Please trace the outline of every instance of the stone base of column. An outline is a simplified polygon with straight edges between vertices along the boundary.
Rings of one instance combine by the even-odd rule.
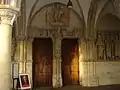
[[[88,86],[91,87],[98,86],[98,80],[97,76],[90,76]]]
[[[81,85],[87,87],[94,87],[99,85],[99,82],[97,76],[89,76],[89,78],[87,77],[83,78],[82,83]]]
[[[53,88],[63,87],[62,86],[62,77],[60,76],[58,77],[57,75],[53,75]]]
[[[57,75],[54,74],[52,78],[52,84],[53,88],[56,88],[57,86],[56,81],[57,83]]]
[[[58,80],[59,80],[59,87],[60,87],[64,86],[62,84],[62,77],[60,73]]]

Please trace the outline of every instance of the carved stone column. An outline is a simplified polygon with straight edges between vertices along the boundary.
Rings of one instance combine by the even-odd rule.
[[[26,73],[29,74],[31,83],[32,86],[33,84],[32,80],[33,82],[32,77],[32,67],[33,61],[32,48],[32,44],[34,39],[33,38],[29,38],[27,41],[27,48],[26,55],[27,53],[26,57],[27,56],[26,69]]]
[[[96,56],[92,54],[96,54],[94,52],[95,45],[93,44],[95,43],[93,38],[90,38],[87,42],[87,48],[88,54],[87,52],[88,58],[87,62],[88,64],[88,86],[97,86],[98,84],[98,82],[96,74],[96,66],[95,57],[93,56]]]
[[[61,38],[59,37],[55,38],[53,40],[53,87],[61,87],[62,86],[62,82],[61,69]]]
[[[20,39],[18,43],[19,47],[19,73],[25,73],[26,71],[26,41],[24,39]]]
[[[20,53],[19,58],[19,73],[26,73],[26,69],[27,55],[26,56],[27,52],[26,50],[27,50],[26,46],[27,48],[27,39],[26,41],[27,35],[27,31],[26,33],[27,30],[25,25],[26,23],[25,24],[26,20],[25,13],[26,13],[25,8],[25,0],[23,0],[21,4],[21,14],[17,19],[17,24],[18,22],[17,27],[17,36],[19,40],[18,45],[19,43],[18,47],[19,45],[19,55]]]
[[[85,78],[87,75],[87,69],[86,71],[87,67],[85,66],[86,62],[85,63],[86,55],[86,45],[85,41],[83,41],[80,37],[79,39],[79,81],[80,85],[83,85],[84,87],[84,82],[86,82]]]
[[[12,27],[14,19],[14,17],[15,17],[17,13],[14,11],[7,9],[0,9],[0,70],[1,68],[0,73],[0,90],[10,90],[10,88],[12,88],[11,84],[12,86],[11,71],[11,49],[12,33]]]

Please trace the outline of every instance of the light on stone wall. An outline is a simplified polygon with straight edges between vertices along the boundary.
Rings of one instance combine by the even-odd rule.
[[[79,49],[79,69],[80,75],[79,73],[80,80],[82,78],[83,74],[83,56],[80,46]]]

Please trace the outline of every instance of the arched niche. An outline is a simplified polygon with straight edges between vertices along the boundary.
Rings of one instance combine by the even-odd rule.
[[[76,36],[78,37],[82,35],[83,37],[84,33],[84,24],[83,20],[76,11],[72,9],[68,9],[65,4],[64,4],[57,2],[55,3],[48,4],[43,7],[35,13],[31,19],[30,24],[28,27],[28,33],[29,37],[35,37],[46,36],[44,37],[49,36],[51,36],[49,31],[53,31],[55,30],[59,31],[60,30],[61,32],[61,34],[59,33],[61,35],[63,36],[68,36],[65,34],[66,33],[73,31],[76,31],[71,33],[75,33],[72,35],[68,35],[69,36],[72,37],[70,36],[76,37]],[[66,35],[63,35],[64,32],[64,34]],[[59,28],[59,30],[57,29]],[[42,32],[42,36],[41,34]]]
[[[97,20],[97,29],[102,30],[120,30],[120,19],[115,15],[109,13],[105,15],[100,18],[98,22]]]
[[[103,16],[97,21],[97,25],[96,25],[97,27],[96,38],[97,36],[96,41],[96,47],[97,59],[100,60],[119,60],[120,58],[120,54],[119,56],[120,52],[119,53],[120,49],[120,42],[119,44],[120,38],[120,19],[115,15],[109,13]]]

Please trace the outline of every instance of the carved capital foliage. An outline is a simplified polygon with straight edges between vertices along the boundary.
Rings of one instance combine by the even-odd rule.
[[[35,38],[28,38],[27,41],[32,43],[34,39]]]
[[[50,37],[54,38],[52,39],[55,40],[57,39],[55,38],[62,38],[61,31],[59,28],[54,28],[56,29],[51,29],[49,32]]]
[[[25,41],[27,39],[24,37],[16,37],[16,40],[19,41]]]
[[[16,11],[9,9],[0,9],[0,23],[6,24],[13,25],[13,23],[16,17],[17,13]]]

